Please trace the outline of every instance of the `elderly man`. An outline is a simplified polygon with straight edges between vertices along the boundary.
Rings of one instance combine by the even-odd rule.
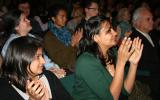
[[[158,57],[158,53],[156,47],[155,49],[155,45],[152,40],[149,34],[150,34],[150,32],[153,28],[153,18],[152,14],[149,9],[143,7],[139,7],[141,8],[136,9],[134,13],[133,14],[133,20],[132,18],[133,25],[134,29],[133,27],[132,33],[130,37],[133,39],[133,38],[138,37],[142,39],[142,42],[144,45],[143,53],[140,61],[138,67],[137,79],[143,83],[148,84],[150,86],[151,90],[151,98],[152,96],[154,100],[158,100],[159,96],[158,96],[160,92],[158,92],[159,85],[160,65],[160,59]]]

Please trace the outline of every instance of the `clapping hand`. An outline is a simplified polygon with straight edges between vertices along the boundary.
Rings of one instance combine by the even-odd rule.
[[[29,96],[29,100],[41,100],[41,99],[43,96],[45,92],[43,91],[43,87],[39,82],[27,80],[26,91]]]
[[[138,36],[137,38],[134,38],[131,49],[132,52],[133,50],[133,52],[129,58],[129,62],[132,64],[138,64],[139,61],[141,57],[143,49],[143,44],[141,42],[141,38],[140,40]]]
[[[71,45],[74,47],[77,46],[79,42],[83,35],[83,30],[84,29],[80,28],[72,35],[71,41]]]
[[[130,56],[130,55],[134,52],[130,50],[132,43],[131,39],[126,37],[125,37],[122,42],[119,48],[118,53],[118,62],[125,65],[125,64],[128,60]]]

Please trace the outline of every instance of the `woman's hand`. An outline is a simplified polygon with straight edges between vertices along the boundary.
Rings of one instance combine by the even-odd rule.
[[[72,36],[71,41],[71,46],[75,47],[76,46],[77,46],[79,42],[83,35],[83,29],[82,28],[78,29]]]
[[[33,81],[29,82],[31,81],[27,80],[26,91],[29,96],[29,100],[41,100],[45,92],[44,93],[43,87],[39,82]]]
[[[118,53],[118,59],[117,63],[125,65],[128,60],[130,56],[130,55],[134,52],[130,50],[132,43],[131,39],[126,37],[125,37],[122,42],[119,48]]]
[[[66,71],[64,69],[60,68],[50,68],[49,71],[53,72],[59,79],[62,78],[64,78],[66,75]]]
[[[141,38],[140,40],[138,36],[137,38],[134,38],[131,49],[132,52],[133,50],[133,52],[130,57],[129,60],[130,64],[134,64],[134,65],[138,64],[139,61],[141,57],[143,49],[143,44],[141,42]]]

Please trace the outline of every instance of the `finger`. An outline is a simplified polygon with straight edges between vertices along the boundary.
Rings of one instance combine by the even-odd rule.
[[[125,37],[122,41],[120,46],[119,48],[120,52],[124,47],[124,45],[127,39],[127,37]]]
[[[129,51],[130,48],[132,44],[132,42],[130,38],[127,38],[127,39],[124,45],[124,49],[125,51]]]
[[[42,88],[42,90],[38,96],[40,99],[45,93],[43,89]]]
[[[137,47],[139,51],[140,50],[142,42],[142,41],[143,40],[139,39]]]
[[[39,86],[40,88],[40,84],[41,83],[37,82],[33,85],[32,90],[33,91],[35,92],[38,88]]]
[[[143,49],[144,45],[142,43],[140,49],[140,54],[142,54]]]
[[[29,91],[31,89],[35,82],[33,81],[30,82],[29,79],[27,82],[29,82],[29,83],[27,83],[27,88]]]
[[[43,86],[40,86],[35,92],[35,94],[40,94],[41,90],[42,92]]]

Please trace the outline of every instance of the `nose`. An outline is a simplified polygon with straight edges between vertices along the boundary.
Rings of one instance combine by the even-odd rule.
[[[118,33],[113,29],[111,29],[112,34],[116,36]]]
[[[41,56],[40,62],[41,64],[45,64],[46,63],[44,58],[42,57]]]
[[[26,20],[29,24],[30,22],[30,20],[26,18]]]

